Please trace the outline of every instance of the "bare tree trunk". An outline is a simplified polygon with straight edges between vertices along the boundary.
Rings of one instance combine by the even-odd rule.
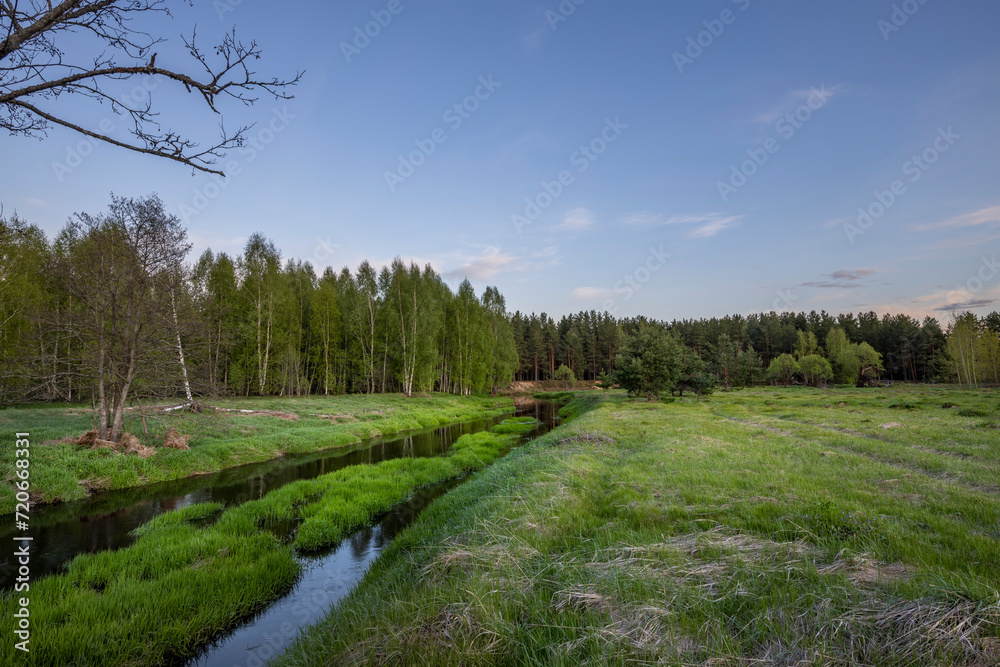
[[[126,406],[128,393],[135,375],[137,350],[137,324],[135,333],[129,343],[129,355],[128,368],[120,386],[116,392],[114,398],[112,428],[108,439],[116,442],[121,438],[124,424],[124,410]]]
[[[108,439],[108,415],[107,400],[105,388],[105,367],[106,361],[104,327],[104,318],[102,315],[99,319],[98,344],[98,366],[97,373],[98,395],[98,413],[97,436],[102,439]]]
[[[172,314],[174,323],[177,342],[177,349],[182,372],[186,396],[188,404],[193,404],[194,401],[190,385],[189,378],[184,356],[177,313],[174,288],[170,288]]]

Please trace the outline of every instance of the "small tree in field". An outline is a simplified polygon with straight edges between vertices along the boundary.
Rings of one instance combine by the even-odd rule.
[[[557,381],[564,384],[568,388],[572,388],[576,381],[575,375],[571,369],[563,363],[554,373],[553,378]]]
[[[808,355],[799,360],[799,364],[806,383],[812,386],[818,386],[825,385],[833,376],[833,371],[832,366],[829,361],[818,355]]]
[[[651,402],[654,397],[670,391],[676,386],[680,375],[680,347],[673,337],[664,330],[648,325],[643,325],[638,333],[628,338],[616,360],[614,378],[616,382],[633,396],[646,396]]]
[[[595,383],[595,386],[603,390],[605,395],[606,395],[608,389],[612,388],[614,385],[614,381],[611,375],[602,372]]]
[[[741,386],[754,386],[763,380],[764,373],[763,360],[753,347],[749,346],[746,350],[739,351],[737,359],[736,373],[737,383]]]
[[[718,381],[717,377],[708,371],[708,364],[694,353],[695,352],[686,346],[682,346],[680,357],[680,372],[675,388],[682,397],[687,390],[699,396],[711,394]]]
[[[858,363],[859,373],[857,380],[857,386],[862,387],[876,382],[884,368],[882,355],[866,342],[859,344],[851,345]]]
[[[786,387],[790,384],[795,375],[801,372],[799,364],[791,354],[783,354],[771,362],[767,372],[770,379],[778,381]]]

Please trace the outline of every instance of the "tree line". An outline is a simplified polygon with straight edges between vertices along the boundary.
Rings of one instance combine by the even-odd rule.
[[[462,394],[493,392],[510,384],[517,366],[517,352],[503,295],[491,286],[479,296],[467,280],[454,292],[430,266],[422,267],[397,259],[381,270],[364,261],[355,271],[328,269],[319,276],[308,262],[282,258],[274,242],[257,233],[250,237],[239,256],[207,251],[191,264],[186,259],[191,247],[179,219],[166,213],[160,199],[153,195],[135,199],[114,197],[106,213],[76,215],[50,242],[39,228],[15,217],[0,222],[0,399],[4,402],[40,400],[93,402],[99,438],[115,440],[120,434],[125,405],[156,397],[239,395],[286,395],[438,391]]]
[[[207,251],[191,263],[186,231],[155,195],[134,199],[115,197],[105,213],[77,215],[50,241],[39,228],[14,216],[0,222],[0,401],[92,401],[107,432],[118,431],[126,403],[167,396],[278,395],[438,391],[465,394],[497,391],[515,380],[618,379],[629,385],[649,372],[641,360],[666,369],[666,384],[657,379],[657,390],[702,392],[716,385],[728,388],[764,383],[867,384],[880,381],[1000,383],[1000,314],[957,316],[944,330],[936,319],[876,314],[772,313],[667,321],[616,317],[591,310],[561,317],[507,312],[504,296],[491,286],[479,296],[467,280],[454,292],[431,267],[396,260],[379,270],[364,261],[355,271],[326,269],[320,276],[308,262],[283,258],[272,240],[255,233],[237,256]]]
[[[564,365],[579,379],[595,380],[616,370],[616,360],[628,337],[647,324],[664,330],[699,359],[706,362],[723,385],[728,379],[745,384],[767,380],[766,375],[756,376],[749,370],[759,356],[762,373],[785,354],[798,363],[802,358],[819,356],[832,364],[830,381],[840,384],[856,382],[854,367],[868,379],[909,382],[969,382],[969,371],[960,371],[955,361],[960,350],[951,342],[955,331],[977,331],[977,345],[965,344],[967,365],[979,368],[977,377],[985,378],[998,367],[980,359],[992,359],[988,350],[997,349],[990,335],[1000,332],[1000,312],[980,318],[968,313],[943,328],[936,318],[928,317],[920,321],[906,315],[879,315],[874,312],[832,315],[826,312],[792,313],[762,313],[703,319],[690,319],[656,322],[642,318],[616,319],[607,314],[590,311],[561,317],[558,321],[544,313],[525,315],[515,311],[511,321],[519,360],[517,380],[554,380],[557,369]],[[806,359],[806,372],[793,368],[792,376],[801,381],[812,381],[815,374],[826,377],[825,368],[814,359]]]

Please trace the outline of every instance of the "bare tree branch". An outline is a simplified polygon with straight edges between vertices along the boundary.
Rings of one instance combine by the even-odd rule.
[[[197,64],[198,73],[157,66],[157,53],[150,50],[164,40],[129,26],[132,19],[145,13],[170,14],[163,0],[67,0],[55,5],[51,2],[1,0],[0,11],[0,73],[0,127],[15,135],[43,137],[52,125],[64,127],[90,137],[126,149],[176,161],[201,171],[223,175],[214,165],[229,150],[242,145],[251,126],[243,126],[230,135],[221,122],[218,141],[206,148],[174,131],[162,132],[150,98],[140,101],[129,98],[116,98],[105,86],[136,77],[152,77],[179,85],[188,94],[196,93],[210,111],[221,115],[219,104],[221,97],[237,100],[248,106],[255,104],[261,91],[277,99],[292,99],[287,90],[301,80],[301,71],[289,80],[259,77],[250,64],[262,56],[256,41],[243,44],[232,30],[213,49],[211,58],[196,45],[196,28],[189,38],[181,37],[186,52]],[[133,140],[119,140],[101,131],[88,130],[59,111],[47,107],[62,94],[79,95],[110,106],[113,112],[131,118]],[[89,60],[68,58],[59,46],[64,35],[84,33],[96,38],[101,51]]]

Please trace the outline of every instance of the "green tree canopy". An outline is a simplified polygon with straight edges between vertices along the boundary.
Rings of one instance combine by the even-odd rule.
[[[646,396],[649,400],[673,390],[679,380],[681,359],[680,346],[673,337],[661,328],[643,323],[637,332],[627,338],[615,362],[616,369],[613,376],[616,382],[629,392],[630,396]]]
[[[802,357],[799,362],[802,374],[807,384],[811,386],[819,386],[824,385],[833,377],[833,370],[830,362],[826,359],[819,355],[814,354]]]
[[[801,372],[800,365],[791,354],[782,354],[771,362],[767,372],[769,378],[779,382],[786,387],[790,384],[796,374]]]

